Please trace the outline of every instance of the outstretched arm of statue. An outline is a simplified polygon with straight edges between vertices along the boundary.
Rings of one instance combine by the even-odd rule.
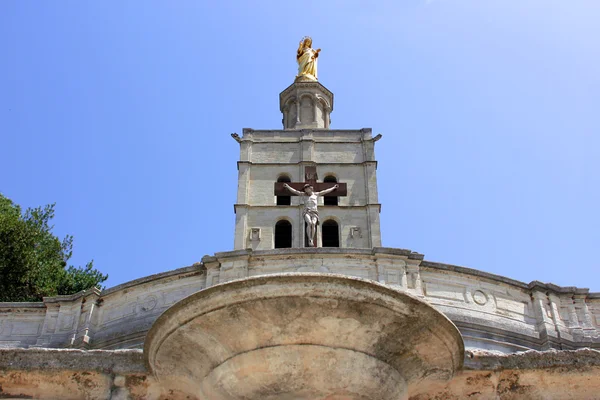
[[[316,58],[319,56],[319,51],[320,53],[321,49],[317,49],[314,53],[313,57]]]
[[[335,190],[339,188],[339,186],[340,185],[336,184],[332,187],[316,193],[314,193],[318,196],[323,196],[334,191]]]
[[[297,190],[293,188],[286,183],[284,183],[283,187],[289,191],[295,194],[300,196],[305,194],[306,193]]]

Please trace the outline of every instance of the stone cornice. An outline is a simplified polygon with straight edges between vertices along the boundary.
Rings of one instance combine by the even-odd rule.
[[[140,285],[145,283],[167,278],[174,276],[189,275],[189,276],[201,273],[204,267],[201,263],[196,263],[192,265],[169,271],[148,276],[137,279],[130,281],[124,283],[102,291],[101,295],[105,296],[121,290]]]
[[[304,208],[304,204],[294,205],[275,205],[277,204],[269,205],[253,205],[245,203],[235,203],[234,206],[234,212],[237,207],[244,208],[267,208],[280,209],[293,208],[295,209],[300,208]],[[363,205],[334,205],[330,206],[326,205],[319,205],[319,209],[329,210],[335,207],[342,209],[353,209],[360,208],[377,207],[381,209],[381,203],[370,203]]]
[[[279,94],[280,104],[280,110],[284,111],[283,110],[285,104],[285,100],[292,96],[294,91],[306,91],[307,89],[311,89],[320,91],[327,97],[329,97],[328,101],[329,101],[330,112],[333,111],[334,98],[334,94],[328,89],[324,85],[317,81],[299,81],[293,83],[285,89]]]
[[[114,373],[145,373],[146,369],[143,360],[142,350],[133,349],[121,350],[92,350],[88,351],[72,349],[50,349],[46,348],[26,349],[0,349],[0,369],[13,370],[56,370],[67,369],[71,371],[97,371],[101,372],[110,371]]]
[[[243,141],[252,140],[245,137],[254,134],[280,134],[288,136],[297,135],[304,135],[321,134],[329,136],[336,134],[357,134],[368,135],[372,134],[372,128],[350,129],[331,129],[319,128],[287,129],[263,129],[243,128],[243,137],[240,139]],[[363,140],[371,140],[370,138]]]
[[[259,163],[248,161],[238,161],[236,165],[245,165],[268,166],[285,166],[296,165],[311,164],[315,163],[312,161],[302,161],[290,163]],[[317,164],[320,166],[328,166],[330,165],[341,166],[370,165],[375,165],[377,168],[378,162],[373,160],[367,160],[367,161],[347,163],[330,163],[324,162]]]
[[[80,298],[85,297],[92,295],[100,296],[101,290],[96,287],[92,287],[94,288],[87,289],[71,295],[63,295],[48,297],[43,297],[43,302],[47,304],[49,303],[70,302],[74,301]]]
[[[0,302],[0,312],[2,312],[11,311],[11,309],[20,308],[38,308],[45,309],[46,305],[42,302]]]
[[[561,294],[578,294],[587,295],[587,297],[600,298],[600,293],[590,293],[588,288],[579,288],[572,286],[567,286],[563,287],[550,283],[543,283],[539,281],[534,281],[527,283],[502,276],[466,267],[428,261],[423,261],[420,267],[451,271],[480,277],[518,287],[522,289],[546,291]]]

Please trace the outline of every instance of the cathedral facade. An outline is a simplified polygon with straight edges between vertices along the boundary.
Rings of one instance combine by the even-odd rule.
[[[143,278],[101,291],[94,288],[74,295],[46,298],[40,303],[0,303],[0,398],[73,399],[374,399],[600,399],[600,293],[538,282],[525,283],[473,269],[426,261],[424,255],[409,250],[382,247],[375,147],[380,137],[367,128],[335,130],[330,128],[334,94],[316,80],[317,53],[305,39],[298,48],[299,73],[295,81],[279,95],[283,128],[274,130],[244,129],[242,135],[232,134],[240,149],[233,250],[207,255],[191,266]]]

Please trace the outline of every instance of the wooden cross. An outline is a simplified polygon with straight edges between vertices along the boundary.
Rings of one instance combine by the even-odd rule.
[[[336,182],[317,182],[318,177],[317,175],[315,166],[305,166],[305,182],[276,182],[274,186],[274,194],[277,196],[291,196],[295,195],[283,187],[284,184],[286,183],[293,188],[299,191],[304,191],[304,184],[310,184],[315,192],[319,192],[332,187],[336,184]],[[333,196],[338,197],[347,195],[347,187],[346,183],[338,183],[339,188],[324,196]]]
[[[310,184],[315,192],[320,192],[330,188],[337,184],[338,188],[324,196],[347,196],[347,187],[346,183],[328,182],[317,182],[318,177],[315,166],[305,166],[305,182],[276,182],[274,186],[274,194],[277,196],[294,196],[295,194],[284,188],[284,184],[287,184],[294,189],[303,193],[305,184]],[[317,234],[315,229],[314,237],[312,238],[313,246],[317,248],[317,243],[316,238]]]

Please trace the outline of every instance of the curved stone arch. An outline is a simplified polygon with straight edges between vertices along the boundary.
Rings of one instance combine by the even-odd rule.
[[[291,96],[293,97],[288,98],[285,102],[283,106],[283,108],[284,110],[289,109],[290,105],[294,104],[297,100],[296,96]]]
[[[339,183],[339,178],[338,174],[330,171],[323,174],[322,174],[324,182],[327,177],[331,177],[335,178],[337,184],[338,181]]]
[[[337,223],[339,228],[341,229],[342,222],[340,218],[336,216],[328,214],[327,215],[323,215],[323,217],[320,217],[320,225],[321,225],[327,221],[330,220],[332,220]]]
[[[292,226],[292,228],[294,223],[293,219],[288,216],[280,216],[275,219],[273,227],[279,222],[282,221],[286,221],[293,225]]]
[[[292,174],[291,174],[287,172],[282,172],[277,175],[276,180],[278,182],[287,182],[289,181],[280,181],[281,178],[285,178],[290,179],[289,182],[291,182],[292,182],[293,178]]]
[[[298,117],[298,107],[297,100],[296,96],[292,96],[286,100],[282,108],[283,112],[283,121],[284,129],[294,128]]]
[[[332,107],[329,101],[324,97],[320,95],[316,94],[317,104],[318,105],[314,108],[318,108],[320,113],[320,117],[323,120],[324,128],[328,129],[330,125],[330,114],[332,110]]]
[[[317,100],[318,101],[322,104],[326,110],[331,110],[331,106],[329,102],[326,98],[322,96],[317,94],[315,96]]]
[[[318,97],[314,94],[312,93],[306,92],[301,94],[300,93],[298,100],[301,102],[303,98],[307,97],[311,100],[311,104],[313,105],[318,101]]]

